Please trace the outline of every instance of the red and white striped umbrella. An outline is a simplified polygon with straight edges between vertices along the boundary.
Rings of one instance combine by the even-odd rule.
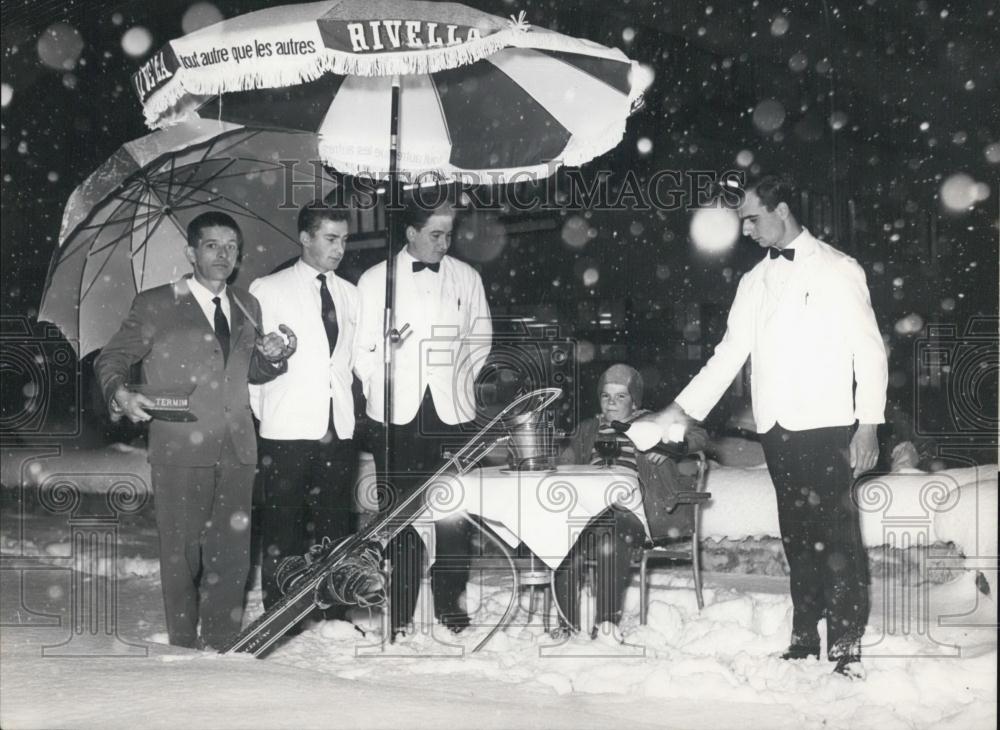
[[[406,180],[429,174],[484,183],[500,183],[548,176],[561,164],[578,166],[613,148],[623,138],[627,117],[640,104],[648,75],[620,51],[532,26],[521,17],[505,19],[457,4],[406,0],[337,0],[270,8],[223,21],[168,43],[132,77],[150,127],[164,126],[195,115],[260,128],[278,128],[319,134],[318,149],[322,161],[341,172],[387,178],[390,167],[391,92],[394,76],[399,84],[397,172]]]

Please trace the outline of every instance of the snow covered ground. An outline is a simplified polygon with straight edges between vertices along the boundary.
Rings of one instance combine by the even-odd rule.
[[[635,582],[626,597],[625,646],[580,635],[560,644],[546,635],[537,616],[529,624],[523,612],[478,655],[470,652],[502,613],[509,596],[510,577],[494,573],[475,574],[466,599],[478,625],[457,640],[430,626],[390,648],[380,645],[379,616],[356,610],[353,619],[369,631],[364,639],[345,622],[314,623],[262,660],[202,653],[166,646],[156,555],[156,536],[148,505],[112,525],[80,517],[105,501],[96,474],[130,474],[142,482],[140,452],[110,449],[83,455],[71,465],[37,458],[5,463],[4,483],[27,488],[6,491],[0,522],[0,725],[4,728],[99,727],[281,728],[366,727],[767,728],[975,729],[996,727],[996,468],[990,467],[936,475],[901,475],[885,481],[890,503],[871,502],[865,536],[871,546],[881,538],[898,548],[885,554],[872,586],[873,607],[865,647],[866,682],[853,682],[831,674],[827,661],[783,662],[774,656],[787,645],[791,606],[775,542],[753,538],[777,532],[770,483],[763,469],[716,469],[709,486],[716,503],[705,512],[707,566],[729,571],[706,573],[705,610],[697,611],[688,568],[654,570],[648,626],[638,626],[638,590]],[[37,507],[37,487],[70,473],[84,494],[78,510],[61,501],[57,513]],[[259,587],[248,593],[248,621],[261,611]],[[931,548],[901,551],[910,538]],[[945,551],[934,540],[953,541]],[[422,602],[420,616],[433,615]]]
[[[524,614],[477,655],[469,652],[488,629],[477,627],[459,641],[429,629],[387,649],[378,643],[378,617],[356,611],[355,620],[370,630],[364,639],[345,622],[316,623],[263,659],[224,657],[166,646],[155,558],[125,551],[117,561],[117,610],[102,610],[106,578],[57,567],[72,548],[55,524],[32,524],[30,541],[2,540],[7,560],[1,575],[0,725],[6,728],[96,727],[285,728],[469,727],[864,728],[951,728],[957,730],[996,727],[996,603],[977,589],[972,571],[946,584],[910,586],[887,577],[872,584],[874,606],[867,636],[865,683],[833,676],[826,661],[783,662],[773,655],[786,644],[791,613],[786,580],[765,575],[707,574],[705,611],[697,612],[688,570],[656,571],[648,626],[637,626],[638,588],[628,591],[624,631],[630,647],[578,636],[560,645],[543,633],[538,617],[525,626]],[[508,579],[489,573],[470,583],[470,606],[484,623],[499,616],[509,597]],[[261,611],[257,588],[249,595],[248,618]],[[148,534],[127,544],[145,554],[151,549]],[[84,569],[109,574],[96,563]],[[83,595],[86,606],[70,600]]]

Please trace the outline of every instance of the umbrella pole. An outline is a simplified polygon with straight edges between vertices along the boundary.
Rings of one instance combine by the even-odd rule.
[[[391,99],[388,193],[386,251],[387,258],[384,321],[384,362],[383,421],[385,428],[384,459],[386,478],[390,480],[393,473],[392,462],[391,426],[392,422],[392,371],[393,349],[400,337],[395,329],[393,309],[394,305],[395,259],[393,250],[395,226],[393,211],[393,202],[396,198],[395,189],[397,181],[398,123],[400,85],[400,75],[394,75],[392,80]]]

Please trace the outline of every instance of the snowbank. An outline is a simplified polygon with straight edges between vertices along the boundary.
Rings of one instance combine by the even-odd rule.
[[[953,542],[967,555],[997,555],[997,464],[948,470],[931,474],[915,471],[873,477],[857,487],[865,543],[870,547],[885,544],[901,547],[938,542]],[[104,493],[123,481],[148,491],[149,469],[144,450],[118,444],[103,449],[63,451],[53,448],[40,452],[27,449],[5,449],[0,453],[2,485],[9,487],[20,484],[34,489],[68,480],[84,493]],[[773,486],[765,466],[742,467],[714,465],[709,469],[707,488],[714,498],[702,511],[702,532],[704,539],[735,540],[780,536]],[[721,450],[736,462],[756,462],[760,455],[738,438]]]
[[[862,516],[864,542],[870,547],[886,544],[899,547],[937,542],[953,542],[967,555],[997,555],[997,465],[990,465],[948,470],[931,474],[916,471],[875,477],[860,484],[856,493]],[[772,481],[766,467],[740,468],[713,466],[708,473],[707,488],[713,495],[712,502],[702,509],[702,533],[705,538],[738,540],[749,537],[778,537],[780,533]]]

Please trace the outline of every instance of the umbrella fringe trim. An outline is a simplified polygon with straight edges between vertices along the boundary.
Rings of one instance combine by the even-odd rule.
[[[322,54],[293,66],[272,64],[261,70],[243,70],[235,74],[219,69],[180,69],[170,81],[147,100],[144,106],[145,123],[152,129],[170,126],[193,116],[198,99],[180,104],[187,96],[208,97],[224,93],[285,87],[315,80],[327,73],[342,75],[379,76],[428,74],[469,65],[490,56],[507,47],[569,52],[614,60],[635,65],[619,49],[611,49],[586,41],[547,31],[507,29],[476,40],[441,49],[361,56],[325,48]],[[630,104],[645,91],[632,83],[629,97]]]

